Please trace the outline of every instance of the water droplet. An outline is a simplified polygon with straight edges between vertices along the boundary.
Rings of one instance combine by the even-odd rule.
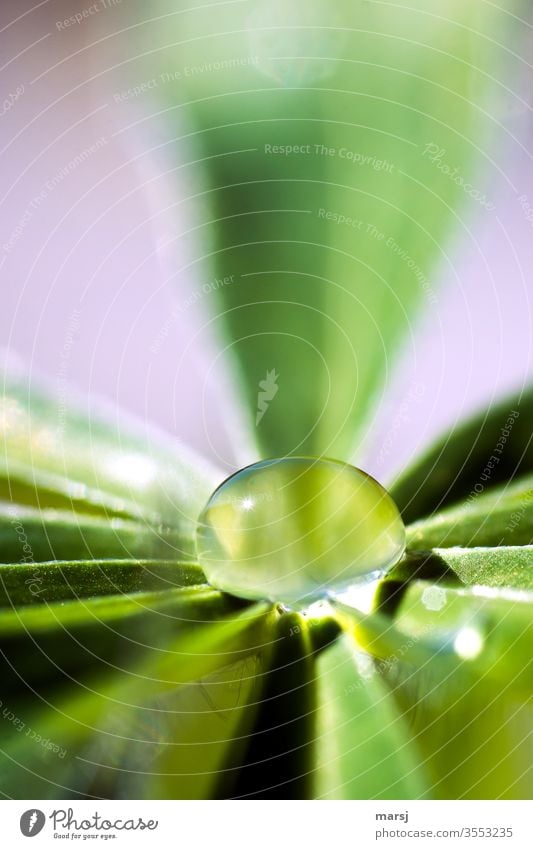
[[[241,597],[253,599],[270,599],[294,607],[303,607],[334,592],[384,573],[402,557],[405,547],[405,529],[396,505],[383,487],[363,471],[347,464],[327,459],[298,457],[263,461],[243,469],[226,480],[211,496],[199,520],[197,534],[197,554],[208,580],[215,587]]]

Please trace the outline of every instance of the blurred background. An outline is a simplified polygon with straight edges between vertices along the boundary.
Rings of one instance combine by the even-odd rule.
[[[256,459],[238,405],[238,389],[219,353],[222,348],[210,322],[209,297],[220,283],[198,270],[187,202],[192,186],[186,169],[179,170],[165,133],[163,111],[147,70],[147,53],[157,50],[173,7],[121,0],[90,2],[4,0],[0,12],[2,99],[0,149],[2,172],[0,224],[0,263],[2,286],[0,341],[3,357],[49,379],[62,405],[74,391],[87,406],[100,397],[157,426],[215,460],[228,470]],[[519,35],[505,52],[505,77],[496,91],[491,112],[494,132],[487,144],[475,186],[487,201],[470,205],[447,248],[447,261],[430,273],[429,286],[439,296],[420,313],[388,383],[363,451],[367,469],[385,481],[439,431],[506,390],[514,390],[531,381],[533,227],[533,18],[520,22]]]

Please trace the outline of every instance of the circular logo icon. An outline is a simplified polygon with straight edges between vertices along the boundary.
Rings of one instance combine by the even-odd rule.
[[[30,809],[23,813],[20,819],[20,829],[23,835],[27,837],[32,837],[37,835],[43,829],[46,819],[45,814],[41,811],[37,809]]]

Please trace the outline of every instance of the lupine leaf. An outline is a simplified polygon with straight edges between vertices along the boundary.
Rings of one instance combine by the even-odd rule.
[[[533,591],[533,546],[514,547],[506,546],[492,548],[467,548],[435,549],[433,555],[440,558],[458,577],[466,585],[482,585],[486,587],[508,588],[512,589]]]
[[[499,58],[497,46],[507,19],[495,8],[479,1],[436,0],[429,15],[424,0],[405,5],[349,2],[289,3],[281,1],[212,6],[187,2],[176,7],[176,18],[165,16],[164,49],[156,49],[150,29],[149,56],[157,59],[155,95],[165,97],[164,115],[184,174],[193,172],[202,188],[193,231],[201,240],[194,268],[206,282],[217,332],[221,324],[240,369],[245,406],[263,456],[323,453],[345,460],[352,454],[373,400],[383,390],[393,353],[410,332],[414,315],[422,304],[434,309],[437,298],[433,284],[436,263],[445,261],[444,243],[458,221],[453,214],[470,200],[462,184],[469,183],[478,140],[489,131],[484,115],[488,84]],[[182,69],[175,83],[168,70]],[[221,72],[209,73],[216,59]]]
[[[155,611],[163,613],[168,608],[168,614],[174,619],[179,619],[181,613],[186,614],[194,609],[194,601],[206,598],[219,597],[219,593],[206,585],[198,587],[170,589],[163,593],[155,591],[134,593],[129,595],[123,593],[79,600],[75,599],[38,605],[32,604],[19,606],[15,609],[3,608],[0,612],[0,635],[46,633],[58,629],[67,632],[74,628],[95,623],[98,627],[107,622],[121,622],[132,616],[141,615]]]
[[[342,604],[337,606],[347,628],[351,627],[359,643],[374,656],[376,669],[390,689],[417,748],[428,779],[431,796],[437,798],[529,798],[531,766],[527,741],[533,719],[529,698],[532,676],[529,646],[531,639],[531,593],[482,588],[457,590],[454,586],[416,582],[397,592],[389,605],[390,617],[379,614],[364,616]]]
[[[101,789],[117,797],[132,798],[147,796],[159,799],[203,799],[221,796],[227,799],[240,773],[240,758],[247,744],[247,737],[259,706],[262,684],[262,661],[257,655],[250,656],[164,696],[148,701],[146,707],[134,717],[135,723],[127,732],[143,741],[134,743],[124,738],[123,715],[114,718],[107,731],[116,735],[111,739],[102,736],[94,745],[83,752],[83,765],[86,771],[95,775]]]
[[[424,798],[430,795],[427,781],[415,740],[410,738],[408,726],[400,713],[391,693],[377,674],[370,656],[359,650],[350,637],[346,636],[321,654],[317,663],[317,704],[315,792],[319,798],[338,799],[409,799]]]
[[[314,752],[313,746],[315,707],[313,648],[309,625],[301,615],[290,613],[279,617],[268,634],[269,640],[265,647],[269,653],[269,663],[264,675],[262,698],[252,736],[244,754],[238,779],[233,794],[239,798],[293,799],[306,798],[312,793],[311,780]]]
[[[500,453],[496,455],[507,402],[446,438],[396,485],[394,492],[408,522],[462,498],[471,500],[409,527],[409,553],[383,583],[377,609],[368,615],[333,601],[338,624],[242,603],[204,585],[194,558],[193,531],[197,513],[219,477],[173,444],[76,409],[18,377],[6,377],[1,409],[0,499],[14,502],[0,507],[0,601],[0,748],[3,752],[0,793],[17,798],[256,796],[518,798],[530,795],[530,660],[531,624],[530,549],[516,546],[532,542],[531,479],[511,479],[532,470],[529,425],[533,395],[522,397]],[[184,69],[166,115],[183,137],[183,119],[194,125],[195,143],[203,145],[204,205],[198,270],[219,277],[209,288],[217,331],[222,324],[241,367],[246,406],[263,454],[322,453],[350,457],[373,401],[386,384],[387,368],[422,302],[435,306],[434,275],[467,194],[450,172],[472,179],[477,138],[486,143],[485,84],[494,73],[504,14],[480,0],[437,0],[433,6],[343,2],[291,4],[280,2],[179,8],[179,41],[165,53]],[[251,56],[255,61],[228,63],[214,76],[201,64],[214,56]],[[267,145],[301,145],[299,151],[265,150]],[[450,540],[493,548],[458,550]],[[340,625],[349,633],[332,645]]]
[[[509,484],[495,488],[483,495],[473,495],[472,499],[450,507],[408,526],[408,548],[425,550],[458,546],[464,547],[495,546],[512,546],[529,545],[533,543],[533,476],[527,476]]]
[[[15,505],[0,505],[0,548],[2,561],[9,563],[16,562],[30,564],[53,560],[119,559],[130,558],[195,560],[194,543],[189,530],[186,535],[164,526],[153,526],[139,522],[117,518],[111,519],[64,511],[32,509]]]
[[[217,621],[235,610],[235,603],[210,588],[199,586],[160,592],[142,592],[60,602],[26,605],[0,611],[0,646],[3,664],[3,693],[15,693],[24,688],[26,680],[46,689],[62,687],[72,676],[88,675],[91,670],[102,668],[111,673],[125,673],[134,668],[143,652],[165,653],[167,646],[181,634],[203,629],[211,621]]]
[[[533,546],[500,546],[496,547],[463,548],[458,547],[435,549],[429,552],[408,552],[404,558],[383,577],[375,598],[377,608],[382,610],[390,608],[390,599],[416,579],[430,581],[434,583],[443,582],[450,586],[473,585],[520,590],[533,590]]]
[[[441,665],[443,672],[449,667],[448,657],[454,655],[470,664],[477,675],[501,680],[504,685],[512,682],[514,696],[529,694],[533,677],[533,661],[531,657],[531,640],[533,636],[533,591],[479,586],[458,588],[440,584],[436,585],[421,581],[415,581],[409,585],[401,596],[394,617],[395,628],[406,637],[422,641],[441,657]],[[405,652],[404,659],[409,663],[409,653]]]
[[[398,478],[390,490],[406,522],[411,522],[455,502],[482,495],[497,484],[510,481],[533,470],[533,441],[531,429],[533,414],[533,391],[529,390],[502,400],[465,422],[461,421],[445,435]]]
[[[38,566],[15,564],[0,565],[0,606],[10,607],[69,599],[110,595],[120,592],[125,594],[159,590],[169,591],[177,587],[191,586],[206,583],[201,568],[193,564],[186,564],[170,561],[114,560],[64,561],[41,562]]]
[[[128,795],[128,782],[157,748],[164,757],[175,742],[178,750],[186,742],[179,718],[189,710],[181,695],[185,685],[191,683],[206,696],[205,709],[209,727],[216,720],[218,724],[218,737],[211,727],[205,731],[206,757],[204,762],[201,739],[192,739],[184,755],[181,779],[181,792],[185,786],[193,748],[196,754],[191,786],[192,796],[211,785],[203,770],[212,771],[214,750],[215,764],[223,757],[216,744],[224,744],[224,750],[231,748],[233,730],[230,724],[226,737],[212,712],[216,711],[218,690],[226,700],[229,686],[239,712],[253,701],[245,678],[254,679],[260,672],[260,666],[242,667],[246,658],[260,657],[264,651],[265,631],[272,614],[260,605],[217,620],[213,614],[211,623],[173,637],[167,632],[164,649],[144,651],[130,670],[106,670],[104,665],[99,673],[77,681],[74,677],[64,687],[55,689],[53,702],[34,692],[4,700],[3,709],[8,717],[0,727],[0,741],[5,757],[0,783],[0,791],[16,798],[25,793],[35,798],[74,797],[81,795]],[[170,798],[180,776],[158,775],[157,762],[153,767],[159,791]],[[45,741],[51,740],[65,754],[60,756],[29,734],[32,729]],[[12,734],[16,720],[24,725],[24,733]],[[171,758],[171,769],[179,770],[180,758]],[[129,764],[119,757],[127,749]],[[214,674],[230,666],[229,673]],[[175,728],[176,736],[165,736]],[[133,776],[127,771],[132,764],[134,769]]]
[[[92,407],[90,412],[66,403],[62,396],[55,397],[52,389],[29,381],[27,375],[7,372],[2,374],[0,401],[0,435],[3,441],[0,456],[0,498],[35,507],[69,509],[87,513],[140,519],[155,524],[165,523],[177,529],[189,531],[219,474],[181,445],[174,445],[161,434],[147,432],[121,415],[120,422]]]
[[[480,674],[476,665],[463,660],[444,670],[441,657],[437,654],[423,666],[408,664],[403,658],[381,667],[381,673],[391,689],[420,751],[435,799],[529,799],[531,790],[531,763],[529,741],[533,719],[531,704],[522,692],[515,693],[512,675],[506,682],[494,676]]]
[[[530,594],[522,594],[519,603],[508,590],[501,593],[483,588],[471,591],[447,585],[416,582],[399,591],[390,601],[390,618],[382,615],[363,616],[343,605],[340,610],[347,627],[350,621],[360,644],[374,655],[375,667],[391,691],[420,753],[420,760],[427,774],[431,795],[438,798],[527,798],[530,766],[524,744],[530,731],[532,718],[528,698],[531,687],[531,662],[526,650],[531,638]],[[478,656],[477,636],[479,628],[482,632],[482,646]],[[449,603],[450,614],[440,614]],[[444,595],[446,604],[440,607]]]

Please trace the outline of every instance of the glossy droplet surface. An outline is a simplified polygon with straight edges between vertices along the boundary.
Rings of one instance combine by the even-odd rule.
[[[197,554],[208,580],[214,587],[244,598],[272,600],[299,607],[386,571],[400,559],[405,549],[405,529],[397,507],[384,488],[366,473],[350,465],[333,460],[299,457],[263,461],[243,469],[225,481],[211,496],[199,520],[197,534]]]

